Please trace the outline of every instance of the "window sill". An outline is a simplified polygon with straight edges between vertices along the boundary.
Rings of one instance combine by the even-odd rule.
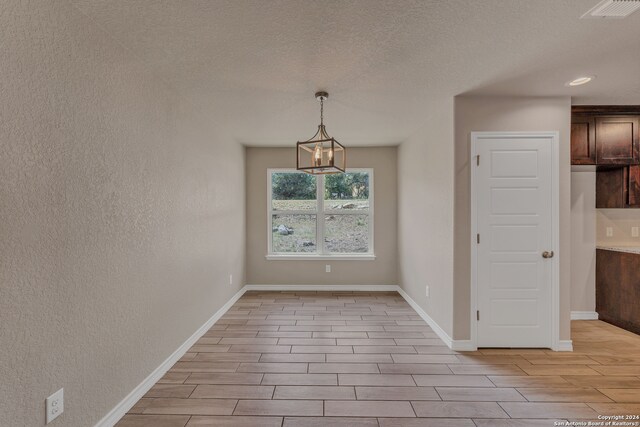
[[[321,261],[334,260],[338,261],[342,260],[347,261],[372,261],[376,259],[376,256],[372,254],[355,254],[333,255],[321,255],[313,254],[309,255],[293,254],[273,254],[271,255],[266,255],[265,258],[270,261],[283,261],[298,260]]]

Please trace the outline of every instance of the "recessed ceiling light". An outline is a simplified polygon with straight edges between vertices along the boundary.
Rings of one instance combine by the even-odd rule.
[[[572,80],[566,83],[565,86],[569,86],[570,87],[583,85],[592,81],[595,77],[596,76],[583,76]]]

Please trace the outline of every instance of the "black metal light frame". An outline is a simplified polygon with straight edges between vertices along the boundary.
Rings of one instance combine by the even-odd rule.
[[[316,92],[315,97],[321,102],[321,122],[315,135],[308,140],[297,142],[297,148],[296,169],[311,174],[329,174],[344,173],[346,169],[346,148],[334,138],[327,134],[323,121],[323,103],[328,97],[328,92]],[[311,160],[308,165],[302,162],[302,156],[309,156]],[[342,161],[336,162],[336,157],[340,157]],[[339,156],[335,155],[338,153],[342,154]]]

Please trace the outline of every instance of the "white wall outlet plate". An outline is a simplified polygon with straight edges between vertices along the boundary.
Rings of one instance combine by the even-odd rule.
[[[331,271],[331,265],[329,264],[328,263],[325,267],[325,271],[326,273],[330,273]]]
[[[631,230],[632,237],[639,237],[639,227],[635,226],[636,227],[632,227]]]
[[[429,297],[430,295],[430,290],[428,284],[426,287],[426,297]]]
[[[46,399],[46,424],[48,424],[62,414],[64,410],[64,389],[62,388],[57,391]]]
[[[233,277],[231,273],[229,276],[229,285],[232,285],[233,283]]]
[[[613,228],[611,227],[606,227],[606,236],[609,237],[613,237]]]

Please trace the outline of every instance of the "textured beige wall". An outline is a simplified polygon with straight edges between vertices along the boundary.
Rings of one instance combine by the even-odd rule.
[[[397,214],[397,178],[397,147],[348,148],[348,168],[374,168],[374,240],[376,260],[370,261],[361,260],[353,261],[302,261],[266,260],[267,248],[267,168],[295,168],[295,148],[246,148],[247,245],[246,266],[247,284],[337,284],[392,285],[397,284]],[[332,264],[332,273],[325,273],[325,264]]]
[[[571,172],[571,311],[595,311],[595,270],[596,262],[595,257],[596,235],[595,181],[595,172]]]
[[[598,244],[606,245],[633,246],[640,246],[640,237],[632,237],[632,227],[640,227],[640,209],[596,209],[596,240]],[[607,226],[613,228],[613,236],[609,237],[606,236],[606,230]]]
[[[401,286],[428,314],[447,334],[452,335],[453,277],[453,104],[453,98],[442,98],[437,110],[425,112],[423,128],[400,146],[398,156],[398,187],[399,191],[398,214],[398,225],[399,275]],[[426,297],[425,288],[428,284],[430,288],[430,297]]]
[[[560,339],[565,340],[570,339],[571,241],[571,226],[570,221],[571,197],[570,134],[570,112],[571,102],[569,97],[537,98],[516,97],[455,97],[455,203],[454,300],[454,339],[468,339],[470,335],[470,247],[469,243],[470,229],[470,135],[471,131],[560,131],[560,246],[557,250],[560,262]]]
[[[54,424],[58,426],[85,427],[94,425],[191,335],[238,290],[239,285],[228,286],[228,274],[233,272],[236,284],[243,284],[244,230],[244,154],[241,146],[220,141],[207,124],[211,118],[202,118],[134,58],[65,1],[4,1],[0,7],[0,115],[0,362],[0,426],[44,426],[44,398],[60,388],[65,388],[65,412]]]

